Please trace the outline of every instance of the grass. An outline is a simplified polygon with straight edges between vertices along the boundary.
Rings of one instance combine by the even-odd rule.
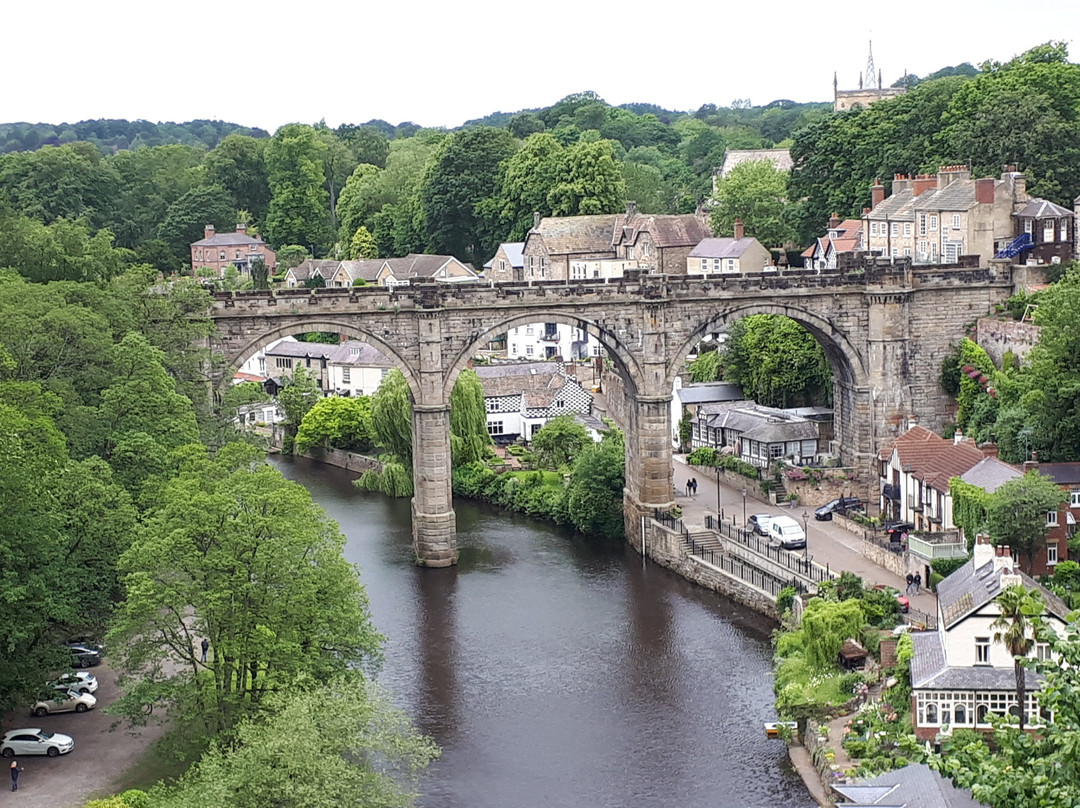
[[[777,709],[782,713],[787,709],[794,707],[818,707],[823,708],[845,705],[853,696],[851,688],[855,677],[837,668],[823,671],[809,665],[801,655],[792,655],[781,660],[775,673],[776,703]]]

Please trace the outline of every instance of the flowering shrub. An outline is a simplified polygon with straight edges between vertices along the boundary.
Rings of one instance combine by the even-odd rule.
[[[865,706],[853,716],[844,729],[843,748],[854,759],[859,761],[857,776],[868,777],[907,765],[908,761],[897,754],[901,738],[910,733],[911,729],[907,716],[902,715],[886,702]]]

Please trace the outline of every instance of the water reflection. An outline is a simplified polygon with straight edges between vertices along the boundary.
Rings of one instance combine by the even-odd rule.
[[[443,747],[443,757],[433,764],[422,788],[424,808],[568,806],[644,806],[809,808],[813,801],[787,765],[783,744],[763,738],[762,723],[773,720],[768,622],[653,565],[642,571],[640,558],[624,544],[589,543],[551,525],[456,501],[461,562],[456,569],[430,570],[412,567],[408,503],[357,491],[344,473],[310,463],[277,461],[286,476],[299,480],[341,525],[348,538],[346,553],[361,569],[376,625],[387,636],[386,663],[380,677],[421,728]]]

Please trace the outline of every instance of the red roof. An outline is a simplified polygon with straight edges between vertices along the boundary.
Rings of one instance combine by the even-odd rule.
[[[896,451],[901,469],[933,488],[944,493],[948,492],[950,478],[962,475],[984,458],[984,453],[968,440],[957,443],[944,439],[924,427],[914,426],[895,440],[892,445],[882,452],[882,459],[888,459]]]
[[[265,376],[243,372],[238,372],[234,374],[234,379],[243,382],[252,381],[261,383],[267,380]]]

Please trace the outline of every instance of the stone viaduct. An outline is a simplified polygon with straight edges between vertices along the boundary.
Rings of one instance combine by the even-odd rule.
[[[942,360],[967,326],[1013,293],[1012,270],[1007,261],[980,268],[972,256],[952,265],[912,266],[908,259],[860,259],[816,275],[800,270],[711,277],[638,274],[608,281],[513,282],[488,285],[417,284],[389,289],[380,287],[216,293],[211,314],[216,326],[209,347],[219,356],[213,380],[218,391],[229,384],[235,370],[261,347],[282,336],[309,331],[339,332],[375,345],[403,371],[412,392],[415,494],[411,505],[417,563],[443,567],[456,562],[456,524],[452,501],[449,402],[455,379],[480,347],[508,328],[538,322],[560,322],[583,328],[604,347],[624,382],[627,450],[624,507],[628,539],[640,549],[641,517],[673,505],[669,403],[674,377],[681,372],[686,355],[701,338],[751,314],[784,314],[807,328],[823,347],[833,369],[836,436],[844,463],[871,471],[876,450],[913,416],[926,426],[939,427],[949,418],[949,402],[938,385]]]

